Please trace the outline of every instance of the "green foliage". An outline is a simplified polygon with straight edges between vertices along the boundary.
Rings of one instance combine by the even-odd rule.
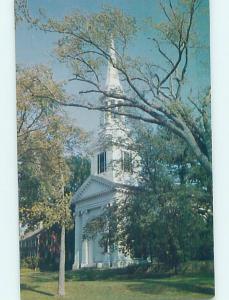
[[[144,245],[145,255],[150,256],[152,261],[154,260],[165,263],[169,268],[176,267],[182,262],[191,259],[209,259],[213,257],[212,208],[211,179],[203,168],[197,164],[196,159],[182,140],[162,130],[155,134],[146,131],[144,135],[141,131],[140,138],[143,152],[139,149],[142,159],[143,166],[142,173],[142,185],[143,191],[128,200],[122,211],[128,210],[128,217],[123,226],[124,230],[123,236],[129,232],[129,242],[129,247],[133,249],[135,247],[134,242],[138,248],[139,238],[144,240],[139,244]],[[134,231],[138,231],[138,235],[134,236]]]
[[[62,197],[57,198],[52,201],[49,199],[42,201],[37,201],[30,209],[22,208],[21,210],[24,216],[25,222],[31,222],[37,224],[42,221],[43,226],[48,229],[55,225],[61,226],[64,225],[68,228],[71,228],[73,225],[71,211],[70,206],[70,202],[72,197],[71,194],[67,194]]]
[[[67,159],[67,164],[70,170],[70,176],[69,181],[66,187],[66,191],[73,193],[75,193],[78,189],[80,187],[90,174],[90,163],[89,159],[80,155],[76,155],[78,156],[73,156]]]
[[[27,268],[35,270],[37,270],[39,265],[40,260],[39,257],[35,256],[30,256],[32,257],[28,257],[21,259],[20,264],[20,268]]]
[[[70,177],[70,169],[65,156],[76,152],[76,145],[86,140],[86,135],[81,129],[72,127],[57,104],[57,100],[65,101],[67,97],[60,83],[55,82],[51,71],[42,65],[30,68],[17,68],[17,123],[19,178],[20,222],[29,229],[38,228],[41,224],[45,229],[49,229],[55,226],[61,228],[60,256],[59,273],[59,295],[64,295],[65,252],[65,231],[73,227],[72,213],[70,208],[71,194],[67,189],[74,190],[69,181]]]
[[[65,158],[66,154],[71,154],[81,147],[80,143],[85,143],[87,136],[83,131],[78,128],[73,127],[67,119],[65,114],[61,112],[54,99],[67,99],[60,83],[55,82],[51,71],[42,65],[29,68],[17,67],[17,116],[18,156],[20,219],[23,224],[30,227],[34,227],[42,221],[44,226],[50,227],[56,224],[70,224],[71,214],[69,206],[70,196],[65,187],[68,183],[70,174],[70,170]],[[49,101],[51,97],[54,101]]]
[[[184,274],[210,274],[214,275],[214,262],[210,260],[204,261],[204,260],[202,261],[190,261],[182,264],[179,269],[179,273]]]

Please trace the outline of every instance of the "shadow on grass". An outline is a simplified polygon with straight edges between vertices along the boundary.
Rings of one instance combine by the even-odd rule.
[[[201,287],[201,283],[191,283],[179,282],[161,282],[161,284],[167,287],[170,287],[175,288],[178,290],[180,290],[195,293],[205,294],[210,295],[214,295],[214,288],[212,287],[204,286],[204,283]]]
[[[214,288],[209,285],[212,285],[203,281],[202,282],[200,278],[197,278],[193,280],[187,280],[185,277],[184,279],[176,280],[154,280],[149,280],[141,281],[136,284],[131,285],[133,284],[128,285],[128,287],[131,291],[135,292],[139,292],[149,294],[159,294],[167,290],[167,289],[171,291],[171,289],[174,289],[174,292],[192,293],[205,294],[211,296],[215,295],[214,294]]]
[[[54,294],[40,290],[37,289],[36,286],[32,287],[26,284],[21,284],[20,286],[21,290],[25,290],[30,291],[44,295],[54,297],[52,296],[56,296]]]
[[[50,282],[57,281],[58,279],[58,273],[54,272],[36,272],[38,273],[33,273],[29,276],[33,282],[37,282],[41,283],[46,282]]]

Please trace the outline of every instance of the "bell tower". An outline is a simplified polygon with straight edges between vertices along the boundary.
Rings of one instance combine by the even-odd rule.
[[[109,107],[113,105],[118,105],[112,109],[114,110],[104,111],[100,113],[100,124],[96,146],[94,147],[91,162],[91,171],[92,175],[99,176],[114,182],[130,185],[137,185],[139,159],[136,154],[131,148],[133,142],[129,135],[129,131],[125,117],[116,113],[122,113],[123,109],[121,105],[124,101],[121,96],[124,94],[122,86],[120,82],[119,74],[117,68],[115,67],[117,63],[116,52],[114,45],[114,41],[112,39],[109,51],[110,59],[108,62],[106,80],[104,88],[111,96],[109,97],[103,95],[100,99],[101,103],[106,107]],[[111,94],[120,95],[120,100],[115,97],[113,98]]]

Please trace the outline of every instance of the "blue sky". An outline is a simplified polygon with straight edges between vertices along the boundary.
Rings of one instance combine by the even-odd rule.
[[[122,9],[125,13],[134,17],[139,25],[142,26],[145,18],[152,17],[155,22],[160,21],[161,15],[160,7],[157,0],[108,0],[104,1],[100,0],[30,0],[29,5],[32,15],[37,16],[39,9],[44,10],[49,17],[61,18],[71,13],[77,9],[84,13],[92,13],[101,10],[103,5],[110,5]],[[16,33],[16,55],[17,63],[27,66],[37,64],[46,64],[52,68],[56,79],[61,80],[70,77],[70,71],[64,66],[58,63],[52,51],[55,45],[57,39],[57,35],[49,33],[45,33],[37,30],[32,29],[27,25],[22,23],[17,26]],[[192,86],[194,90],[209,85],[210,80],[209,75],[209,51],[207,48],[201,55],[197,52],[192,58],[189,70],[189,75],[192,79]],[[81,110],[77,108],[69,108],[68,111],[70,117],[77,123],[85,129],[92,130],[98,125],[98,113]],[[153,33],[148,31],[148,32],[138,34],[135,44],[130,45],[129,50],[131,55],[137,55],[144,56],[145,58],[153,56],[157,54],[150,50],[150,45],[146,36]],[[209,30],[208,7],[208,0],[202,0],[202,6],[205,13],[197,19],[197,24],[198,32],[204,44],[209,47]],[[74,92],[75,88],[74,83],[67,88],[70,93]]]

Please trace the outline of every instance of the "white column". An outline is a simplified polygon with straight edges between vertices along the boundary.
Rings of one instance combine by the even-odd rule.
[[[83,240],[82,247],[82,267],[84,267],[88,265],[88,240]]]
[[[84,267],[88,265],[88,242],[87,240],[83,240],[82,243],[82,267]],[[83,228],[86,224],[88,219],[88,215],[86,214],[88,214],[87,210],[85,210],[82,215],[82,231],[83,229]]]
[[[89,242],[86,238],[85,243],[85,265],[88,265],[89,261]]]
[[[79,269],[81,267],[82,251],[82,236],[81,229],[82,231],[81,220],[81,216],[78,211],[75,215],[75,250],[74,263],[72,269],[75,270]]]
[[[92,239],[88,241],[88,262],[90,266],[93,266],[94,262],[94,248],[93,250],[94,246],[94,240]]]

